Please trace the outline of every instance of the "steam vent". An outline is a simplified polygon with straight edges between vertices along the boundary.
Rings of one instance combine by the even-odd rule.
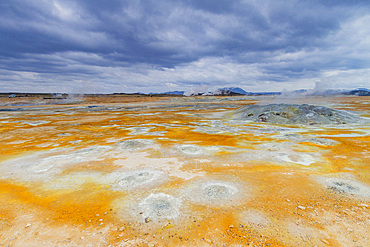
[[[273,96],[198,96],[194,97],[129,95],[88,95],[74,98],[48,99],[34,95],[27,97],[0,98],[0,246],[282,246],[286,247],[297,246],[370,246],[370,123],[370,96],[311,96],[279,103]]]

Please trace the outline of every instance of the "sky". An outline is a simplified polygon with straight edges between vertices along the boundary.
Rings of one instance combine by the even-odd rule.
[[[291,91],[298,89],[311,89],[318,85],[323,88],[352,89],[362,87],[370,88],[370,0],[203,0],[4,0],[0,0],[0,92],[42,92],[79,93],[162,92],[180,90],[187,91],[199,88],[211,91],[221,87],[240,87],[249,92]]]

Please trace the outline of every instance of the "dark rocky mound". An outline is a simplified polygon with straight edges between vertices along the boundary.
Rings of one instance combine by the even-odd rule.
[[[345,95],[349,95],[364,96],[370,96],[370,90],[365,88],[361,88],[359,89],[353,90],[343,93]]]
[[[332,124],[340,124],[359,123],[362,118],[346,112],[332,109],[326,107],[303,104],[302,105],[294,104],[272,104],[268,105],[248,105],[241,108],[232,114],[232,119],[245,120],[249,120],[257,122],[262,122],[282,124],[300,124],[309,125]]]

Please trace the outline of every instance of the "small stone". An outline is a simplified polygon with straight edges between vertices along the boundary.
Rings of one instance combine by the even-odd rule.
[[[303,206],[298,206],[299,209],[304,210],[307,208]]]
[[[103,221],[103,219],[99,219],[99,222]]]
[[[205,237],[204,241],[210,244],[212,244],[212,241],[206,238]]]
[[[31,226],[31,224],[29,223],[27,224],[26,224],[25,228],[27,228]]]
[[[151,218],[150,217],[146,217],[145,219],[145,223],[149,223],[151,220]]]
[[[229,225],[229,228],[233,228],[234,226],[233,225]]]
[[[101,215],[97,214],[96,214],[97,217]]]
[[[86,238],[83,236],[81,236],[81,240],[84,240]]]
[[[290,200],[288,199],[285,200],[288,202],[290,202]]]
[[[322,242],[328,245],[330,244],[329,241],[328,241],[325,239],[321,239]]]

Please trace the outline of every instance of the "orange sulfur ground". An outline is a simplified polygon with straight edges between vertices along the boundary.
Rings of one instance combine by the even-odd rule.
[[[161,97],[111,96],[85,96],[71,100],[46,100],[39,97],[0,99],[0,246],[370,246],[370,143],[370,124],[331,126],[281,126],[272,124],[235,121],[228,119],[229,114],[243,105],[274,101],[270,98],[224,97]],[[295,99],[295,103],[312,103],[342,110],[350,110],[363,117],[369,117],[369,97],[317,97],[313,98]],[[143,206],[152,195],[164,195],[174,201],[161,201],[148,208]],[[351,180],[345,189],[360,186],[351,194],[326,184],[331,178],[339,186]],[[135,171],[140,171],[139,178],[130,181]],[[216,184],[213,190],[203,190],[209,184]],[[161,175],[152,179],[152,170]],[[119,188],[119,181],[127,183]]]

